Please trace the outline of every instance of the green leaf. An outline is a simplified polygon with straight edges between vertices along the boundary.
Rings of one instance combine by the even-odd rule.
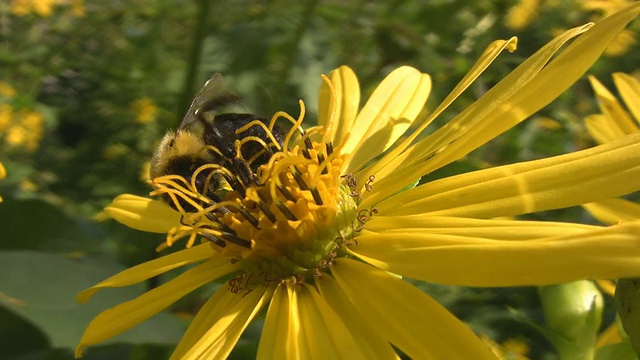
[[[38,199],[22,200],[16,200],[6,199],[0,207],[0,227],[3,231],[1,247],[4,250],[39,250],[72,251],[97,249],[99,243],[99,239],[103,237],[97,225],[72,219],[57,207]]]
[[[63,256],[30,252],[0,252],[0,271],[3,275],[0,279],[0,305],[24,318],[43,331],[48,337],[52,347],[65,348],[75,348],[87,324],[100,312],[121,303],[133,299],[144,291],[143,285],[124,288],[103,290],[94,296],[88,303],[81,305],[77,304],[74,298],[76,293],[122,270],[122,266],[91,259],[78,260]],[[178,319],[168,313],[161,313],[135,328],[109,341],[111,343],[127,343],[140,344],[144,343],[173,344],[179,340],[185,330]]]

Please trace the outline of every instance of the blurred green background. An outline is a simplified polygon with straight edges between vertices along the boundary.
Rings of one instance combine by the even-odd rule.
[[[122,269],[156,257],[155,248],[165,237],[134,231],[112,221],[96,222],[92,218],[119,193],[148,194],[146,167],[155,146],[166,130],[177,126],[196,89],[215,72],[223,73],[228,86],[243,97],[242,106],[250,112],[267,116],[281,109],[297,115],[299,98],[305,101],[309,115],[316,113],[320,75],[344,63],[352,67],[360,79],[364,99],[387,73],[401,65],[410,65],[432,75],[434,84],[427,108],[432,110],[453,88],[492,40],[519,36],[518,51],[502,55],[432,128],[436,127],[458,113],[561,30],[596,20],[620,6],[621,1],[442,0],[428,1],[231,1],[5,0],[0,3],[0,159],[8,173],[0,185],[0,291],[0,359],[69,359],[87,323],[100,311],[134,297],[176,273],[171,273],[136,287],[103,291],[86,305],[76,305],[74,294]],[[537,288],[480,289],[418,284],[450,310],[503,349],[507,359],[557,359],[556,350],[533,324],[545,325]],[[543,111],[465,158],[431,175],[431,179],[494,165],[550,156],[593,146],[581,119],[598,110],[589,84],[584,78]],[[85,352],[86,359],[166,359],[200,305],[217,287],[213,283],[135,329]],[[621,35],[589,72],[613,90],[610,74],[614,71],[633,73],[640,60],[636,39],[637,23]],[[246,331],[231,358],[254,358],[261,325],[258,321]],[[537,219],[595,223],[580,207],[528,216]],[[611,299],[605,296],[604,327],[615,319]]]

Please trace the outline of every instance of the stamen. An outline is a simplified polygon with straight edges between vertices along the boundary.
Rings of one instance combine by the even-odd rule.
[[[332,154],[334,150],[332,142],[327,142],[326,144],[325,142],[325,147],[327,155],[331,155]]]
[[[314,149],[313,148],[313,144],[308,136],[304,136],[306,135],[306,133],[302,133],[302,134],[304,138],[304,143],[306,148],[310,150]]]
[[[250,213],[247,209],[242,206],[237,210],[242,214],[242,215],[255,229],[260,230],[259,223],[257,219],[252,215]]]
[[[223,240],[228,241],[237,245],[240,246],[251,249],[251,241],[241,238],[233,234],[226,233],[221,236]]]
[[[321,153],[319,153],[317,154],[318,162],[322,167],[321,168],[321,174],[327,174],[328,172],[328,170],[326,166],[322,166],[322,165],[325,161],[324,155]]]
[[[272,133],[273,126],[275,125],[267,127],[262,121],[258,120],[253,120],[244,126],[237,129],[235,132],[238,136],[242,132],[243,132],[249,129],[253,126],[257,126],[262,127],[266,134],[269,139],[276,147],[278,151],[282,150],[282,149],[279,143]],[[264,145],[267,149],[270,145],[265,144],[267,143],[258,137],[251,136],[243,138],[246,139],[251,138],[252,140],[257,141]]]
[[[320,206],[321,205],[323,205],[323,202],[320,194],[316,187],[312,187],[310,191],[313,197],[315,203]]]
[[[206,233],[201,233],[200,235],[206,239],[210,241],[216,245],[222,247],[222,248],[226,247],[227,244],[222,240],[210,234]]]
[[[296,221],[298,220],[296,216],[287,208],[285,204],[281,202],[277,202],[276,204],[278,208],[282,213],[282,214],[290,220],[292,221]]]
[[[277,188],[287,200],[294,202],[296,201],[296,199],[287,188],[282,185],[277,185]]]
[[[295,180],[302,190],[309,190],[309,188],[307,184],[304,181],[301,174],[298,169],[294,166],[293,165],[291,172]]]
[[[238,179],[234,177],[229,177],[228,179],[225,175],[225,178],[233,190],[237,191],[241,196],[241,197],[245,197],[246,195],[246,189]]]
[[[261,201],[257,202],[258,206],[260,209],[264,214],[271,222],[271,223],[275,223],[276,221],[276,217],[269,209],[264,198],[263,197],[260,192],[257,192],[260,199],[260,200]]]

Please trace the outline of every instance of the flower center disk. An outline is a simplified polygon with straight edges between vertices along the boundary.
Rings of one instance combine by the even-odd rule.
[[[175,175],[156,178],[153,182],[156,194],[167,193],[182,215],[182,226],[169,233],[167,240],[169,246],[179,238],[190,237],[187,246],[191,246],[197,236],[210,240],[213,247],[226,256],[235,256],[245,269],[245,275],[257,282],[281,281],[293,278],[303,281],[311,281],[329,267],[335,257],[344,255],[342,248],[353,235],[352,221],[357,217],[357,205],[348,186],[344,185],[339,173],[345,158],[335,153],[330,143],[314,142],[306,138],[303,145],[297,145],[290,149],[284,149],[272,155],[268,163],[261,165],[254,174],[254,181],[240,189],[234,186],[216,192],[217,201],[205,196],[188,179],[176,179]],[[189,198],[189,202],[196,212],[186,211],[179,204]],[[211,169],[211,163],[196,169],[194,175]]]

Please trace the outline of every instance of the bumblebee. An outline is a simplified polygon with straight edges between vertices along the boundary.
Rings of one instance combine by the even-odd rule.
[[[286,133],[277,125],[267,134],[268,123],[266,119],[250,114],[236,113],[215,114],[217,109],[238,102],[238,97],[226,91],[220,74],[214,74],[196,94],[178,129],[167,133],[161,141],[152,158],[150,169],[150,179],[166,175],[178,175],[192,182],[197,169],[206,164],[214,164],[229,171],[218,171],[211,175],[216,170],[198,171],[194,182],[199,193],[215,202],[219,202],[221,190],[236,190],[244,197],[244,189],[251,184],[258,181],[255,174],[259,166],[268,162],[274,151],[281,150]],[[181,206],[187,211],[196,211],[191,205],[181,202]],[[169,205],[176,207],[167,197]],[[256,120],[265,125],[261,126]]]

